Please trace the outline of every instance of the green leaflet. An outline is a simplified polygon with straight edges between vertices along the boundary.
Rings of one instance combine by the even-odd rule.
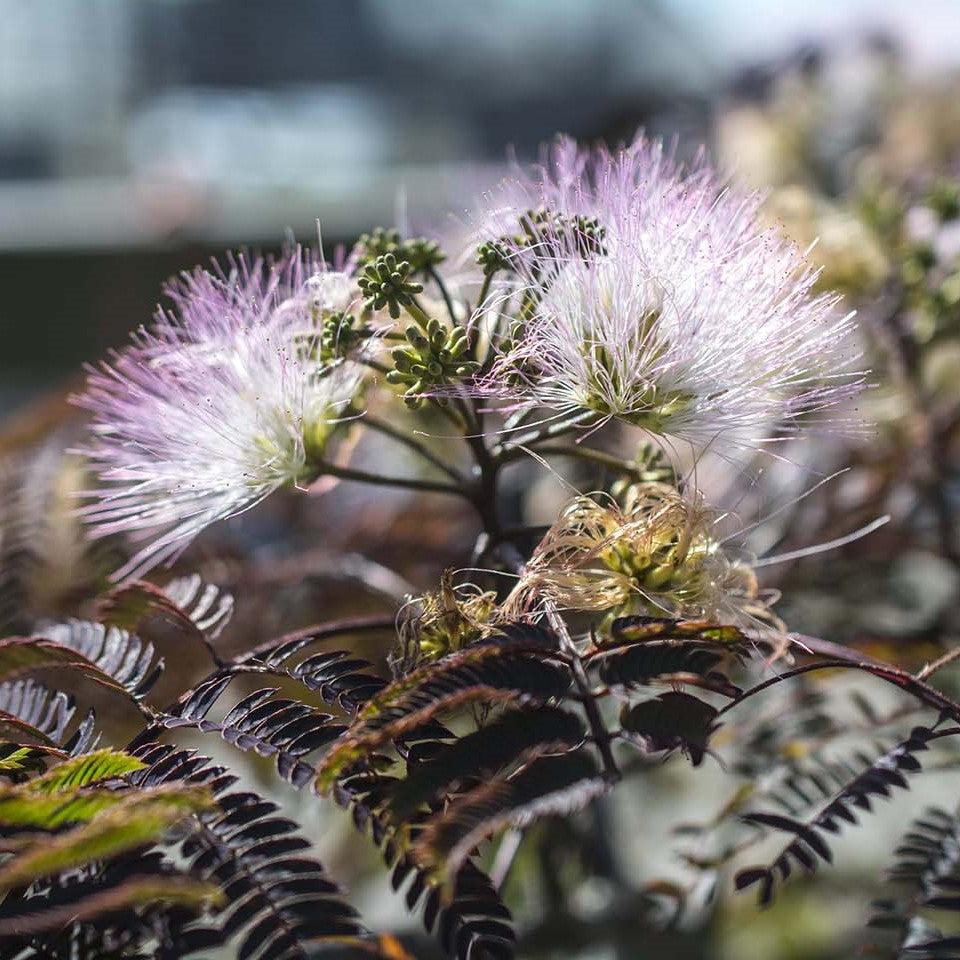
[[[42,757],[47,752],[32,746],[22,746],[16,747],[12,744],[3,744],[4,748],[15,747],[9,753],[0,760],[0,774],[9,776],[10,774],[21,773],[27,770],[43,769]]]
[[[214,802],[206,789],[181,788],[170,791],[152,791],[148,793],[119,794],[120,802],[110,809],[103,810],[87,822],[54,837],[45,836],[40,840],[27,842],[19,853],[0,868],[0,891],[28,884],[36,879],[99,860],[109,859],[121,853],[158,841],[169,828],[189,814],[209,809]]]
[[[0,797],[0,823],[5,826],[54,830],[67,824],[88,821],[102,811],[119,804],[126,796],[119,791],[102,790],[86,791],[66,796],[58,794],[48,796],[36,795],[27,790],[14,795]]]
[[[59,764],[44,774],[30,781],[25,787],[33,792],[44,793],[52,793],[87,786],[98,781],[116,778],[144,768],[145,764],[138,759],[123,752],[107,748],[82,755]]]
[[[122,803],[130,796],[129,792],[106,789],[84,789],[101,781],[114,779],[143,768],[144,764],[139,760],[121,751],[104,749],[66,760],[27,782],[0,790],[0,824],[52,830],[69,823],[87,821],[103,810]],[[15,759],[23,750],[10,755]]]
[[[0,823],[6,826],[52,830],[71,824],[87,822],[105,810],[130,804],[135,799],[155,799],[191,812],[203,795],[190,787],[176,788],[171,786],[136,792],[93,788],[79,789],[68,793],[38,794],[30,791],[27,784],[0,797]]]

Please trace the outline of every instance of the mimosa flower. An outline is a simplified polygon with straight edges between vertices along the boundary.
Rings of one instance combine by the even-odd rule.
[[[809,416],[858,393],[863,377],[854,371],[853,316],[840,313],[838,296],[815,293],[817,274],[800,251],[773,229],[764,229],[759,216],[759,198],[725,189],[703,162],[683,170],[660,144],[640,139],[616,153],[578,150],[571,141],[561,140],[538,171],[507,182],[490,198],[475,240],[486,240],[485,262],[499,269],[486,307],[511,317],[512,326],[490,371],[473,385],[477,394],[502,401],[507,408],[541,407],[557,418],[583,410],[618,419],[658,434],[727,449],[750,447],[806,425]]]
[[[309,342],[330,296],[346,296],[346,286],[298,251],[273,264],[241,259],[225,272],[195,271],[167,288],[176,310],[158,313],[154,327],[137,332],[134,344],[89,372],[87,390],[75,401],[94,414],[90,440],[85,450],[102,483],[88,494],[98,499],[80,510],[94,537],[125,532],[145,545],[117,572],[118,577],[141,576],[157,564],[174,559],[207,525],[245,511],[284,485],[310,482],[329,438],[360,388],[364,368],[348,359],[321,366]]]

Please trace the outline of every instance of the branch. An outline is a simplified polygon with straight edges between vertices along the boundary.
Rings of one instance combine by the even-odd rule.
[[[579,699],[584,708],[594,742],[600,753],[603,762],[605,778],[610,784],[621,780],[621,773],[612,752],[611,743],[611,734],[604,723],[596,702],[590,690],[589,680],[584,669],[580,655],[566,627],[565,623],[553,604],[549,603],[546,609],[547,620],[559,638],[561,650],[567,655],[574,681],[580,695]]]
[[[883,680],[909,693],[928,706],[939,711],[960,724],[960,704],[946,696],[913,675],[901,669],[874,661],[860,661],[833,659],[820,661],[802,666],[772,677],[749,689],[719,710],[718,717],[744,701],[779,683],[810,672],[827,669],[857,669]]]
[[[537,447],[537,452],[544,455],[552,455],[570,457],[594,463],[611,470],[623,473],[638,479],[642,479],[642,473],[635,463],[589,447],[584,447],[573,444],[542,444]]]
[[[310,637],[312,642],[324,641],[339,636],[363,632],[396,629],[396,614],[354,617],[308,626],[284,637],[268,640],[228,662],[225,666],[241,665],[260,657],[282,643],[286,643],[298,636]]]
[[[460,496],[470,500],[469,492],[462,487],[443,482],[408,478],[394,477],[375,474],[352,468],[339,466],[321,461],[318,468],[318,477],[325,475],[356,482],[384,486],[389,486],[426,492],[434,492]]]
[[[916,674],[917,680],[925,680],[934,673],[956,660],[960,657],[960,645],[948,651],[940,657],[927,665]]]
[[[435,267],[431,266],[427,268],[427,273],[436,285],[443,299],[452,324],[456,326],[458,322],[454,305],[451,297],[445,283],[440,274]]]

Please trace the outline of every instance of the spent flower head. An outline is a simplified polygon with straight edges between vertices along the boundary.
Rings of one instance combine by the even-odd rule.
[[[319,349],[305,349],[304,343],[323,335],[317,321],[333,304],[317,298],[344,286],[305,253],[296,250],[273,264],[242,258],[215,272],[199,270],[172,283],[166,291],[175,304],[172,311],[159,311],[152,329],[139,329],[132,344],[89,372],[87,389],[75,402],[94,414],[90,439],[83,450],[97,471],[102,485],[88,493],[97,498],[81,511],[94,537],[123,532],[144,544],[116,576],[139,576],[161,562],[172,560],[208,525],[246,510],[283,485],[311,481],[333,430],[346,414],[361,385],[363,367],[344,358],[325,365],[318,361]]]
[[[837,296],[815,293],[817,274],[799,250],[775,231],[761,227],[758,198],[725,189],[703,162],[684,170],[660,144],[640,138],[619,152],[579,150],[571,140],[558,141],[544,165],[531,174],[521,173],[489,197],[476,236],[485,273],[495,276],[485,308],[503,316],[507,335],[489,372],[473,384],[475,392],[514,408],[543,407],[557,415],[587,410],[702,446],[713,441],[730,448],[756,445],[778,428],[797,429],[807,414],[835,404],[859,391],[862,379],[853,369],[852,316],[839,313]]]
[[[496,592],[482,590],[473,584],[453,585],[452,571],[446,570],[442,576],[440,590],[415,598],[410,598],[398,618],[399,647],[392,659],[392,666],[397,674],[402,675],[426,662],[431,662],[490,635],[504,619],[498,608]]]
[[[621,505],[609,498],[576,497],[564,509],[534,551],[504,607],[522,613],[548,602],[565,609],[609,613],[614,616],[637,614],[683,618],[705,617],[715,622],[742,625],[777,623],[749,565],[728,555],[716,531],[718,519],[696,493],[684,494],[665,482],[642,482],[631,487]]]

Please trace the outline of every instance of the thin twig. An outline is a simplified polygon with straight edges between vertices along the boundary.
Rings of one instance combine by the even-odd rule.
[[[438,288],[443,299],[452,324],[456,326],[458,322],[455,307],[446,285],[438,271],[432,266],[428,266],[427,272]]]
[[[278,645],[301,639],[311,642],[320,642],[339,636],[373,631],[394,630],[396,623],[396,615],[391,613],[348,618],[311,625],[284,636],[266,641],[228,662],[225,666],[239,665],[258,658]]]
[[[362,470],[321,462],[319,466],[318,476],[326,475],[356,482],[384,486],[389,486],[426,492],[435,492],[458,496],[470,499],[470,493],[462,487],[444,482],[389,476],[370,473]]]
[[[462,485],[466,482],[462,474],[431,451],[421,442],[388,422],[380,419],[366,412],[359,422],[363,425],[379,432],[403,444],[416,453],[423,459],[443,472],[456,483]]]
[[[642,471],[635,463],[592,448],[573,444],[541,444],[536,447],[539,454],[569,457],[594,463],[611,470],[626,474],[639,479],[642,475]]]
[[[813,662],[771,677],[744,692],[719,710],[718,717],[750,698],[779,683],[813,671],[831,669],[858,669],[887,682],[912,695],[928,706],[948,716],[956,722],[960,722],[960,704],[906,671],[879,662],[842,660],[835,659]]]
[[[810,653],[834,659],[844,660],[857,665],[865,662],[880,666],[887,666],[884,662],[859,651],[853,650],[838,643],[800,633],[792,632],[788,634],[788,638]]]
[[[580,426],[595,420],[596,414],[592,412],[581,412],[568,419],[553,422],[546,426],[532,430],[495,447],[491,452],[491,456],[499,463],[505,463],[524,455],[526,448],[550,439],[565,435]]]
[[[933,674],[954,661],[960,658],[960,646],[951,649],[934,661],[926,665],[915,675],[918,680],[925,680]]]

